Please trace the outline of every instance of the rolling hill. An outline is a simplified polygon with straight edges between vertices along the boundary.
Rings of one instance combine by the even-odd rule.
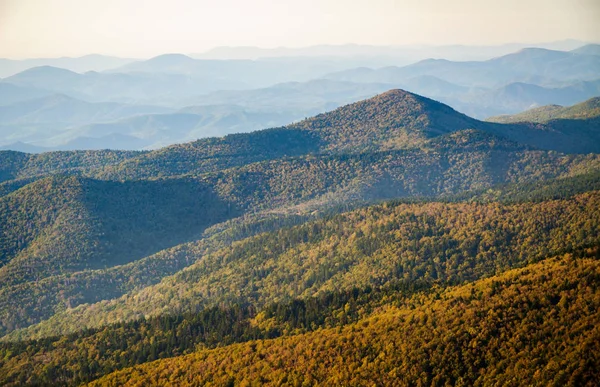
[[[235,215],[236,209],[221,201],[210,189],[199,182],[131,182],[123,183],[87,180],[75,177],[61,177],[57,176],[39,180],[1,198],[0,212],[2,220],[2,249],[0,257],[0,276],[4,284],[32,281],[53,275],[88,269],[108,267],[136,260],[169,246],[177,245],[201,234],[203,229]]]

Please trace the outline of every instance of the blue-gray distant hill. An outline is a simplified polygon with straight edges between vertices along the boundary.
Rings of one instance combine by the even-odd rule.
[[[345,71],[328,75],[328,79],[358,82],[370,82],[399,83],[415,77],[424,75],[437,77],[451,83],[467,87],[495,87],[514,82],[522,82],[535,83],[548,86],[554,86],[566,81],[582,81],[600,79],[600,57],[593,55],[581,54],[573,52],[558,51],[536,48],[526,48],[515,53],[484,61],[469,61],[463,62],[440,59],[427,59],[414,64],[402,67],[390,67],[369,71],[362,69],[357,69]]]

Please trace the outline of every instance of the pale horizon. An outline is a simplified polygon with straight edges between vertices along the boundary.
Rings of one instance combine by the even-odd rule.
[[[574,42],[575,45],[600,44],[600,40],[596,41],[584,41],[576,39],[561,39],[563,40],[532,42],[509,42],[497,44],[486,45],[480,44],[447,44],[443,45],[427,44],[385,45],[348,43],[332,44],[325,43],[321,44],[293,46],[258,46],[224,45],[211,47],[205,50],[194,52],[160,52],[146,56],[116,55],[108,53],[96,52],[85,53],[78,55],[42,56],[16,57],[9,57],[5,56],[0,58],[4,59],[19,60],[77,58],[92,56],[118,57],[139,60],[146,60],[155,57],[165,55],[183,55],[187,56],[207,53],[217,49],[247,49],[268,50],[291,49],[302,49],[323,46],[339,47],[344,46],[359,46],[389,48],[425,48],[448,47],[500,47],[516,45],[521,45],[533,48],[537,48],[541,46],[554,44]]]
[[[0,57],[15,59],[36,58],[76,57],[94,54],[133,58],[147,58],[166,53],[192,54],[205,52],[217,47],[296,48],[326,45],[411,46],[498,46],[514,44],[535,44],[573,40],[592,43],[600,41],[600,3],[594,0],[515,1],[497,2],[465,0],[451,2],[378,0],[370,2],[318,1],[257,1],[225,0],[215,4],[209,1],[174,0],[167,4],[157,1],[98,1],[56,0],[48,3],[31,0],[0,0]]]

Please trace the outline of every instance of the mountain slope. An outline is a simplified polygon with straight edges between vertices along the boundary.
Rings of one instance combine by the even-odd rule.
[[[220,198],[245,215],[232,223],[218,226],[226,236],[229,228],[237,224],[244,230],[273,230],[252,225],[250,214],[279,219],[271,224],[275,229],[290,220],[312,217],[330,209],[351,208],[359,204],[401,197],[432,197],[453,195],[468,190],[486,190],[498,184],[535,182],[559,176],[566,178],[565,183],[578,188],[581,184],[573,180],[586,171],[597,169],[600,160],[593,156],[563,156],[530,150],[485,133],[466,131],[436,138],[423,150],[392,151],[363,155],[313,156],[283,160],[267,161],[198,176],[190,180],[195,184],[211,187]],[[6,303],[0,303],[0,326],[7,329],[20,328],[47,318],[66,305],[73,307],[82,303],[117,297],[132,289],[156,283],[164,276],[195,262],[207,251],[208,234],[198,241],[184,246],[175,246],[140,260],[106,270],[78,272],[52,276],[35,283],[24,283],[3,287],[2,295]],[[46,295],[44,305],[36,304],[34,295],[39,293],[38,288],[43,288]],[[18,318],[9,315],[17,300],[22,307]],[[155,180],[155,184],[174,184],[182,179]],[[6,189],[17,189],[30,181],[15,181],[14,188],[7,183]],[[245,231],[233,233],[239,237],[230,238],[229,242],[253,233]],[[89,294],[86,290],[93,282],[97,292]]]
[[[39,227],[22,234],[38,242],[31,247],[15,238],[6,259],[11,262],[2,271],[5,281],[2,289],[6,302],[0,308],[2,314],[19,300],[23,308],[18,317],[3,314],[2,329],[21,328],[48,318],[57,311],[83,303],[118,297],[132,289],[156,282],[173,271],[164,269],[180,243],[203,238],[202,229],[235,216],[262,215],[274,216],[307,215],[336,207],[351,208],[360,204],[405,197],[431,197],[453,195],[470,190],[484,190],[499,184],[532,182],[559,177],[570,177],[598,169],[598,155],[579,156],[540,151],[489,132],[497,131],[515,137],[545,130],[537,127],[491,124],[470,119],[437,102],[402,91],[393,91],[284,128],[203,140],[144,153],[122,152],[54,152],[38,155],[25,155],[14,152],[0,153],[7,158],[6,182],[0,187],[7,204],[5,219],[26,219],[27,212],[49,222],[48,236],[62,227],[43,211],[48,205],[39,205],[39,210],[25,212],[23,203],[39,203],[52,197],[71,208],[81,206],[86,210],[66,223],[75,225],[72,235],[82,238],[81,245],[98,247],[68,257],[70,239],[52,244]],[[166,225],[178,216],[169,189],[179,184],[199,192],[209,191],[216,211],[227,208],[231,212],[200,226],[188,226],[178,240],[173,232],[188,223],[185,219],[170,231],[146,222],[164,216]],[[66,188],[65,195],[36,189],[47,183],[34,181],[57,173],[79,175],[72,190]],[[100,215],[78,193],[78,184],[88,187],[118,213],[113,221]],[[207,208],[190,194],[181,198],[190,208],[187,215],[191,223],[201,221]],[[144,218],[146,209],[136,198],[151,194],[155,188],[157,197],[148,200],[159,212]],[[46,307],[39,308],[34,299],[37,289],[47,289]],[[99,283],[97,294],[91,295],[83,289],[90,281]],[[131,275],[155,264],[159,269],[145,276]],[[186,266],[201,258],[197,249],[186,257]],[[108,255],[115,259],[105,266],[118,268],[105,273],[101,263]],[[137,219],[129,228],[125,227],[124,215]],[[459,130],[472,125],[480,125],[486,130]],[[36,276],[47,279],[42,283],[27,282]],[[125,235],[131,235],[131,246],[123,243]],[[136,232],[152,237],[151,241],[136,236]],[[61,285],[67,277],[74,286]],[[96,269],[93,273],[81,273],[82,269]],[[120,194],[122,205],[129,203],[128,209],[119,207]],[[109,201],[108,194],[112,189],[115,193]],[[76,200],[62,199],[73,194]]]
[[[76,331],[84,327],[98,327],[118,321],[200,309],[214,305],[252,304],[259,308],[270,303],[296,297],[310,297],[327,291],[379,285],[398,278],[406,281],[423,280],[458,281],[472,280],[556,253],[599,243],[599,196],[596,191],[566,200],[511,205],[446,203],[384,205],[358,210],[327,219],[250,238],[203,257],[186,269],[154,285],[112,301],[80,306],[58,314],[44,322],[5,336],[5,340],[46,337]]]
[[[39,154],[29,154],[12,151],[6,151],[0,150],[0,183],[8,180],[30,178],[63,173],[76,173],[82,170],[98,168],[113,164],[117,164],[129,158],[133,158],[143,154],[143,152],[133,151],[114,151],[110,150],[88,151],[73,151],[51,152]]]
[[[377,149],[381,150],[402,148],[420,144],[425,140],[440,135],[465,129],[475,129],[479,126],[477,121],[461,114],[449,107],[438,102],[410,93],[400,90],[393,90],[367,100],[355,103],[336,110],[330,113],[320,115],[291,126],[319,133],[327,144],[326,150],[340,152],[357,152]]]
[[[2,226],[0,260],[0,277],[5,285],[41,279],[50,275],[112,266],[129,262],[200,235],[204,228],[233,216],[236,212],[214,194],[210,188],[197,182],[185,181],[128,182],[124,183],[95,181],[72,177],[50,177],[30,184],[0,199],[0,217]]]
[[[202,350],[190,355],[148,363],[111,374],[91,384],[95,386],[171,385],[180,386],[212,384],[219,385],[283,385],[364,385],[375,383],[382,385],[458,384],[475,385],[509,384],[530,385],[566,384],[592,386],[599,376],[598,371],[600,364],[596,355],[600,336],[598,314],[593,312],[598,308],[600,267],[597,259],[575,259],[567,255],[501,274],[472,284],[447,289],[425,296],[420,294],[388,306],[352,325],[284,338],[248,342],[211,350]]]

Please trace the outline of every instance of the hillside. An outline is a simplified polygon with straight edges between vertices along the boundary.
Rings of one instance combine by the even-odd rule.
[[[97,269],[127,263],[168,247],[182,243],[201,234],[203,229],[236,215],[236,211],[212,192],[211,188],[198,182],[181,180],[170,182],[153,181],[127,182],[123,183],[97,181],[72,177],[49,177],[32,183],[0,199],[0,247],[0,277],[4,286],[42,279],[48,276],[90,269]]]
[[[597,316],[600,268],[597,259],[580,259],[566,255],[463,286],[437,290],[428,295],[419,294],[393,303],[351,325],[284,338],[252,341],[145,364],[111,374],[94,382],[91,386],[176,385],[250,385],[254,383],[265,385],[298,384],[323,385],[361,385],[375,382],[384,385],[453,384],[462,383],[473,385],[517,383],[531,385],[567,384],[592,386],[598,377],[598,321]]]
[[[42,323],[8,335],[5,339],[44,337],[73,332],[84,327],[97,327],[119,321],[168,313],[178,313],[218,305],[252,304],[259,307],[297,297],[311,297],[327,291],[381,285],[395,279],[408,281],[423,280],[458,281],[472,280],[551,255],[598,243],[599,196],[596,191],[566,200],[502,206],[498,204],[414,204],[384,205],[358,210],[331,218],[250,238],[203,257],[186,269],[154,285],[112,301],[83,306],[60,313]]]
[[[127,151],[97,150],[95,151],[73,151],[51,152],[39,154],[29,154],[12,151],[0,151],[0,183],[15,179],[22,179],[40,177],[56,174],[72,173],[76,174],[83,170],[100,168],[109,165],[118,164],[127,159],[136,157],[142,155],[144,152]]]
[[[599,159],[591,157],[547,155],[542,152],[531,151],[476,132],[467,132],[441,138],[426,150],[418,152],[395,151],[363,156],[328,156],[264,162],[184,180],[188,184],[212,187],[218,198],[240,214],[247,214],[233,223],[249,230],[257,230],[246,217],[251,214],[263,214],[277,219],[323,211],[398,197],[430,197],[453,195],[467,190],[488,189],[497,184],[534,182],[558,176],[565,178],[551,192],[560,193],[584,185],[584,190],[597,186],[594,179],[585,180],[585,171],[597,169]],[[174,246],[138,261],[104,270],[71,273],[49,277],[42,282],[21,284],[2,288],[6,303],[0,306],[0,315],[9,310],[18,300],[22,308],[19,317],[3,318],[1,326],[6,329],[21,328],[49,317],[58,309],[120,296],[131,289],[156,283],[164,276],[171,274],[194,262],[208,246],[205,238],[189,246]],[[163,185],[165,191],[175,190],[182,179],[154,180],[153,185]],[[42,287],[47,297],[43,305],[37,305],[35,296]],[[117,227],[110,219],[106,218],[105,227]],[[91,294],[85,291],[94,282],[95,293]],[[97,182],[99,186],[110,187],[114,184]],[[241,236],[253,235],[246,230]],[[220,227],[226,231],[232,224]],[[274,228],[262,228],[266,232]],[[135,205],[130,211],[138,209]]]
[[[5,332],[43,321],[59,311],[84,303],[119,297],[134,289],[153,284],[200,258],[196,252],[168,268],[173,256],[183,256],[178,244],[203,238],[203,229],[238,216],[243,224],[245,216],[304,216],[310,213],[397,198],[450,196],[473,190],[485,190],[500,184],[515,183],[522,184],[556,178],[571,178],[597,170],[600,161],[596,155],[572,156],[537,150],[492,134],[475,130],[451,131],[472,124],[486,124],[461,115],[444,105],[401,91],[394,91],[364,102],[347,106],[288,127],[203,140],[144,153],[104,151],[90,152],[53,152],[36,155],[7,152],[1,154],[6,160],[5,182],[0,186],[6,222],[21,219],[18,227],[10,227],[7,237],[6,266],[0,270],[4,283],[1,289],[6,301],[0,308],[3,318],[1,329]],[[57,190],[64,178],[51,176],[58,173],[79,176],[62,191]],[[28,223],[26,215],[46,222],[22,232]],[[99,207],[89,207],[96,201],[109,203],[110,217]],[[23,307],[18,318],[8,312],[18,300]],[[48,296],[43,306],[34,301],[41,288]],[[202,224],[206,210],[221,213]],[[62,233],[65,223],[71,226],[59,241],[51,237]],[[97,291],[92,295],[85,290],[92,281]],[[88,187],[87,196],[81,196],[79,185]],[[179,215],[177,202],[186,209],[185,216]],[[72,217],[56,218],[58,212]],[[154,267],[141,277],[145,267]],[[127,181],[150,178],[147,182]],[[127,223],[127,215],[137,220]],[[485,129],[505,128],[501,125]],[[27,211],[25,203],[34,207]],[[68,277],[69,286],[62,285]],[[202,193],[194,198],[192,192]]]
[[[425,278],[417,279],[405,276],[383,282],[380,274],[376,273],[377,282],[367,286],[350,283],[347,290],[335,286],[329,290],[324,290],[311,297],[271,303],[257,309],[242,301],[229,308],[207,308],[197,312],[143,319],[74,333],[65,338],[55,337],[33,342],[19,342],[0,344],[0,353],[11,353],[11,359],[5,364],[0,363],[0,380],[4,383],[17,380],[33,382],[58,378],[68,384],[91,380],[105,373],[125,366],[190,352],[197,349],[259,338],[263,339],[349,324],[377,312],[384,306],[403,304],[407,296],[415,293],[438,294],[432,299],[439,299],[439,293],[443,286],[454,281],[435,270],[425,270],[417,266],[412,269],[418,273],[427,273]],[[355,248],[333,247],[348,256],[359,254],[355,257],[358,261],[365,259],[364,254],[381,249],[382,253],[371,253],[376,261],[387,260],[385,251],[397,250],[386,234],[397,238],[399,234],[392,225],[398,222],[404,232],[411,230],[416,234],[406,237],[409,245],[424,237],[431,242],[420,247],[432,252],[439,241],[442,254],[453,243],[453,238],[467,238],[456,248],[468,250],[458,256],[471,256],[473,250],[469,235],[479,237],[492,234],[479,231],[479,222],[498,225],[494,217],[490,217],[489,211],[497,211],[499,220],[506,226],[512,224],[524,228],[523,234],[533,245],[523,248],[519,241],[519,231],[508,245],[503,241],[493,253],[502,256],[504,248],[515,249],[530,262],[539,253],[532,253],[538,245],[536,227],[549,227],[548,219],[556,219],[552,212],[561,213],[564,220],[582,218],[561,206],[568,202],[544,202],[529,210],[536,215],[525,224],[511,217],[528,207],[528,203],[498,208],[497,203],[476,206],[463,204],[447,205],[446,212],[436,219],[440,203],[414,204],[390,204],[357,211],[271,235],[254,238],[255,242],[242,244],[234,247],[273,251],[283,239],[295,254],[300,249],[320,255],[314,243],[338,244],[327,232],[341,233],[339,240]],[[450,231],[448,238],[439,235],[431,228],[444,219],[451,223],[440,225]],[[473,266],[463,262],[454,270],[461,275],[467,275]],[[487,260],[492,264],[493,257],[487,258],[481,242],[475,261]],[[550,232],[559,244],[564,239],[559,230],[550,228]],[[268,273],[267,278],[282,271],[259,268],[253,272]],[[587,195],[580,195],[573,203],[573,210],[579,206]],[[396,216],[418,217],[406,224]],[[382,238],[385,248],[377,247],[375,235]],[[503,239],[505,235],[495,235],[487,243]],[[439,264],[438,252],[434,252],[430,260]],[[583,241],[567,237],[576,247]],[[346,227],[356,235],[344,237]],[[588,232],[586,228],[571,223],[582,232]],[[253,289],[260,289],[260,283],[251,282]],[[461,209],[456,219],[452,213],[453,209]],[[257,255],[237,252],[238,257]],[[173,330],[178,332],[176,339],[169,333]],[[575,247],[575,255],[580,256],[581,250]],[[314,265],[314,259],[310,259],[305,265]],[[592,248],[586,255],[597,255]],[[472,217],[478,218],[473,229]],[[301,252],[297,262],[304,261]],[[546,223],[538,224],[540,219],[546,219]],[[377,266],[381,272],[385,264]],[[407,256],[407,264],[413,260]],[[522,216],[529,219],[526,211]],[[416,256],[423,255],[415,250]],[[539,274],[539,268],[532,271]],[[367,262],[365,268],[372,266]]]

